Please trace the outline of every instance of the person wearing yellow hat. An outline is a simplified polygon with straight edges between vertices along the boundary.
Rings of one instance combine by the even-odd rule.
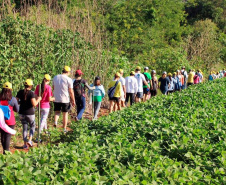
[[[119,72],[118,71],[115,75],[115,76],[114,80],[109,83],[108,88],[108,93],[110,104],[109,112],[111,113],[113,110],[115,104],[117,105],[117,109],[120,110],[121,110],[120,100],[121,94],[121,82],[119,80],[121,76]]]
[[[47,130],[47,120],[50,108],[50,101],[54,101],[56,99],[53,96],[52,89],[50,85],[49,85],[51,78],[49,74],[45,74],[41,84],[41,93],[39,96],[39,85],[36,86],[36,88],[35,93],[36,97],[41,96],[42,98],[41,102],[40,103],[40,111],[41,115],[40,128],[40,134],[44,128],[45,129]]]
[[[121,103],[121,107],[125,107],[125,102],[126,94],[125,79],[123,76],[124,72],[123,69],[120,69],[119,71],[120,75],[120,79],[119,80],[121,83],[121,98],[120,99]]]
[[[190,68],[188,76],[188,82],[187,86],[193,85],[194,83],[194,76],[195,76],[192,70]]]
[[[19,113],[20,120],[23,126],[23,136],[24,144],[23,148],[26,149],[28,149],[29,145],[31,148],[33,145],[32,139],[34,135],[35,129],[35,114],[34,107],[38,105],[38,104],[41,100],[41,96],[40,96],[36,98],[34,93],[32,90],[33,86],[33,82],[31,79],[27,79],[24,84],[24,89],[20,90],[17,94],[16,96],[17,100],[19,103],[20,104]],[[30,127],[30,132],[29,139],[27,134],[28,130],[28,124]]]
[[[130,107],[133,103],[134,105],[135,100],[135,96],[138,90],[137,78],[136,80],[135,75],[135,73],[136,72],[132,71],[130,72],[130,76],[126,77],[125,80],[126,94],[126,98],[125,103],[127,107],[129,100],[130,102]]]
[[[173,78],[172,73],[168,73],[168,77],[170,82],[169,87],[167,93],[168,94],[173,93],[175,90],[175,86],[176,80]]]
[[[14,129],[16,122],[14,114],[14,112],[18,112],[19,110],[19,106],[17,101],[15,97],[12,96],[12,84],[9,82],[7,82],[3,84],[3,86],[2,90],[0,94],[0,105],[4,106],[8,106],[10,110],[11,114],[9,119],[4,121],[11,129]],[[10,145],[11,134],[8,133],[1,129],[1,141],[3,148],[3,153],[5,153],[5,151],[9,151]]]
[[[63,114],[63,124],[65,134],[67,132],[66,127],[67,129],[68,117],[68,113],[72,104],[73,107],[75,107],[75,100],[73,88],[73,82],[71,78],[69,77],[71,70],[69,66],[65,66],[63,69],[62,74],[57,75],[53,78],[53,82],[54,96],[55,97],[54,104],[54,110],[55,114],[54,119],[54,127],[57,127],[58,122],[61,111]]]
[[[212,71],[210,71],[210,73],[208,77],[208,81],[213,81],[214,79]]]
[[[142,74],[141,73],[141,67],[139,66],[137,66],[135,72],[135,78],[137,79],[138,87],[138,91],[136,95],[136,102],[141,102],[141,100],[143,97],[143,85],[146,85],[148,90],[149,88],[150,90],[150,86],[146,80],[144,75]]]

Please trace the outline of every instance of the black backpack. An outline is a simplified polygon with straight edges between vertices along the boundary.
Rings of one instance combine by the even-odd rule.
[[[83,79],[79,80],[75,80],[73,84],[73,88],[75,97],[77,97],[77,98],[82,96],[84,93],[84,89],[85,83]]]
[[[148,83],[149,85],[150,81],[145,73],[143,73],[144,76],[147,83]],[[145,86],[144,82],[143,85]]]

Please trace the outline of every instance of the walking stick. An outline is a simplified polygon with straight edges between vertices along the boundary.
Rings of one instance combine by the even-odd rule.
[[[38,104],[38,145],[39,147],[40,139],[40,101]],[[39,97],[41,94],[41,84],[39,84]]]

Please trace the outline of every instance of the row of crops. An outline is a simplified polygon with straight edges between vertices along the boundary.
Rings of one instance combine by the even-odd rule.
[[[38,148],[34,148],[30,153],[19,153],[4,155],[0,155],[0,183],[11,184],[113,184],[226,184],[226,178],[225,174],[226,164],[226,90],[226,78],[212,82],[194,86],[180,93],[175,93],[168,96],[158,96],[145,103],[137,104],[120,112],[116,112],[93,122],[86,120],[72,125],[73,132],[61,136],[61,139],[65,142],[58,145],[49,145]]]

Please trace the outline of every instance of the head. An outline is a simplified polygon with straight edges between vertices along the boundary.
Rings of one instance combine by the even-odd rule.
[[[27,79],[24,84],[24,88],[25,86],[24,91],[24,100],[26,100],[28,91],[30,91],[32,89],[33,85],[33,81],[31,79]]]
[[[184,66],[180,69],[185,70],[185,66]]]
[[[168,77],[171,78],[172,77],[172,73],[168,73]]]
[[[165,70],[162,74],[162,77],[165,78],[167,77],[167,72]]]
[[[181,74],[180,70],[177,70],[177,75],[180,75]]]
[[[49,74],[45,74],[41,85],[41,96],[42,96],[45,90],[45,85],[48,85],[50,82],[51,78]]]
[[[96,78],[95,76],[94,85],[95,86],[100,86],[101,84],[101,80],[99,76],[97,76]]]
[[[115,75],[115,79],[118,80],[121,76],[119,72],[118,71]]]
[[[147,68],[146,66],[144,69],[144,72],[148,72],[149,70],[148,66]]]
[[[63,67],[62,73],[69,76],[71,71],[71,68],[68,66],[64,66],[64,69]]]
[[[178,74],[175,72],[174,71],[173,76],[176,76]]]
[[[10,101],[12,98],[12,84],[9,82],[5,82],[7,83],[3,84],[3,86],[2,90],[0,94],[0,100],[5,100]]]
[[[136,73],[140,73],[141,69],[141,67],[139,66],[137,66],[135,71]]]
[[[156,75],[156,71],[154,70],[152,70],[151,73],[152,76],[155,76]]]
[[[198,75],[198,72],[197,72],[194,74]]]
[[[133,71],[131,71],[130,74],[130,76],[135,76],[135,72]]]
[[[123,69],[120,69],[119,72],[122,77],[124,73]]]
[[[75,78],[78,78],[82,76],[83,74],[81,70],[79,69],[80,70],[76,70],[75,74]]]

